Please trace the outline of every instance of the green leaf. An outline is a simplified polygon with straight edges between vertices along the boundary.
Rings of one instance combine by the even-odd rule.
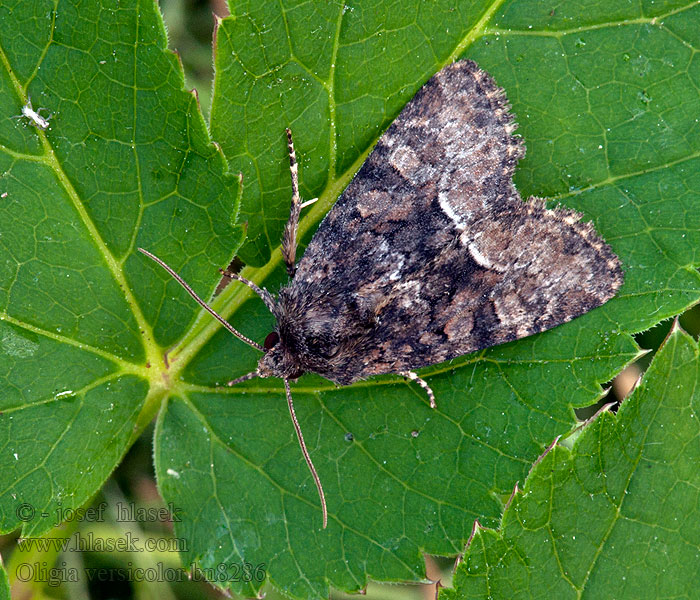
[[[418,580],[424,576],[422,552],[457,555],[469,537],[473,520],[495,528],[510,492],[552,440],[577,426],[571,407],[590,405],[601,393],[600,386],[639,354],[630,335],[700,300],[696,248],[699,244],[698,73],[693,48],[698,46],[700,10],[694,3],[658,3],[614,16],[598,3],[570,3],[551,14],[537,2],[401,2],[311,3],[235,2],[217,30],[211,136],[220,144],[228,163],[211,143],[194,98],[185,92],[179,64],[166,49],[162,24],[153,3],[135,1],[45,4],[25,1],[0,5],[0,151],[0,194],[0,297],[0,447],[6,468],[0,471],[0,529],[19,526],[18,505],[36,507],[36,517],[25,524],[24,536],[48,531],[57,505],[76,507],[99,488],[144,425],[158,412],[154,454],[160,491],[178,510],[177,536],[189,541],[183,559],[217,577],[223,564],[229,579],[218,584],[249,596],[258,592],[264,577],[293,597],[327,597],[329,587],[360,591],[368,580]],[[291,197],[283,128],[293,128],[304,196],[320,200],[305,213],[299,229],[306,240],[402,106],[435,71],[459,56],[473,57],[505,87],[529,149],[515,180],[522,194],[539,194],[586,213],[625,265],[625,286],[614,300],[580,319],[540,335],[423,370],[439,402],[431,411],[422,390],[395,377],[383,377],[340,389],[317,377],[305,376],[293,388],[297,414],[329,500],[329,528],[322,531],[318,496],[296,442],[279,381],[257,380],[226,389],[215,386],[254,369],[259,354],[230,336],[157,267],[133,252],[140,245],[164,258],[206,299],[217,285],[217,272],[238,250],[242,229],[236,226],[239,170],[244,175],[240,222],[247,226],[243,275],[274,291],[285,281],[278,244]],[[274,320],[247,288],[230,284],[212,304],[247,335],[261,342]],[[16,118],[27,97],[55,113],[45,133]]]
[[[585,48],[578,41],[582,31],[550,32],[548,21],[527,30],[507,32],[509,13],[498,14],[498,6],[433,6],[433,14],[406,2],[404,9],[387,11],[374,4],[324,5],[325,16],[307,13],[317,6],[236,3],[217,31],[217,74],[211,128],[233,166],[245,173],[242,218],[248,222],[248,242],[241,254],[260,269],[249,267],[243,273],[275,290],[283,281],[277,244],[288,210],[289,192],[283,130],[286,125],[294,130],[305,198],[320,197],[301,225],[308,236],[367,154],[375,139],[427,77],[466,49],[506,87],[530,150],[516,181],[523,192],[549,196],[589,215],[626,265],[626,286],[617,298],[596,312],[546,334],[425,371],[438,399],[438,411],[430,412],[420,391],[387,378],[337,390],[318,378],[304,377],[292,393],[330,504],[329,533],[319,532],[320,515],[314,487],[296,445],[279,384],[260,380],[228,391],[229,404],[205,387],[255,369],[255,355],[218,332],[185,371],[193,387],[161,413],[156,440],[156,462],[163,495],[186,509],[178,531],[194,541],[187,558],[210,568],[226,559],[265,565],[273,582],[287,593],[299,597],[326,595],[328,583],[347,590],[361,590],[369,577],[381,580],[416,579],[423,575],[420,551],[454,555],[470,534],[470,514],[493,527],[514,482],[523,480],[533,459],[558,435],[576,426],[570,407],[587,405],[599,392],[598,385],[636,355],[636,348],[622,332],[643,329],[698,300],[696,262],[699,182],[690,132],[698,125],[689,117],[700,103],[697,95],[677,104],[678,116],[660,99],[640,106],[640,90],[668,86],[668,73],[662,68],[632,74],[642,49],[641,34],[648,59],[662,66],[674,37],[641,14],[628,24],[599,19]],[[246,290],[231,288],[233,323],[259,341],[272,328],[273,320]],[[657,133],[659,120],[685,120],[665,133],[676,144],[654,162],[634,144],[624,143],[630,132],[614,125],[641,112],[634,135],[645,139]],[[438,25],[456,37],[437,43],[420,36]],[[685,94],[688,76],[683,65],[675,66],[677,94]],[[620,84],[605,62],[623,63],[627,84]],[[616,105],[595,97],[608,86],[615,89]],[[579,81],[598,62],[600,81]],[[252,594],[258,587],[239,584],[232,589]],[[682,18],[699,18],[687,10]]]
[[[215,283],[209,275],[233,255],[242,235],[229,224],[236,214],[237,178],[228,175],[224,159],[210,141],[195,98],[184,90],[180,64],[167,47],[161,19],[152,3],[125,2],[97,3],[6,1],[0,7],[1,72],[0,85],[0,318],[0,449],[3,465],[0,475],[0,529],[7,532],[23,522],[25,536],[45,532],[57,522],[58,508],[77,508],[93,496],[129,447],[135,433],[153,413],[166,392],[161,373],[162,353],[196,317],[196,309],[176,285],[143,258],[134,256],[135,247],[146,246],[173,262],[202,294],[210,293]],[[24,118],[15,118],[30,97],[35,109],[43,107],[53,112],[48,130],[37,129]],[[22,504],[30,507],[30,512],[17,513]]]
[[[504,514],[499,532],[478,527],[455,577],[455,590],[442,591],[441,598],[578,598],[584,595],[596,598],[693,597],[697,586],[697,573],[700,568],[700,517],[697,501],[700,426],[698,422],[700,368],[698,344],[676,324],[652,363],[641,384],[615,415],[605,412],[583,430],[570,450],[558,444],[538,463]]]
[[[0,600],[11,600],[9,581],[7,573],[0,559]]]

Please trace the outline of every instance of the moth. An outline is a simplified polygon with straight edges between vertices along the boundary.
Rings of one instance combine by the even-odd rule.
[[[309,371],[342,386],[376,375],[398,373],[422,386],[434,408],[436,399],[428,383],[415,373],[416,369],[555,327],[601,305],[615,295],[624,280],[619,259],[578,212],[563,208],[548,209],[544,199],[532,197],[523,202],[512,181],[515,167],[525,151],[522,140],[513,134],[516,127],[503,90],[472,61],[462,60],[444,67],[420,89],[382,136],[358,172],[322,222],[296,265],[296,235],[301,206],[297,165],[291,132],[287,130],[292,188],[291,212],[283,234],[282,253],[291,281],[275,296],[235,273],[221,271],[225,276],[243,282],[257,293],[278,322],[262,346],[238,332],[216,313],[169,267],[150,253],[139,249],[170,272],[196,300],[238,338],[263,352],[255,371],[229,382],[229,386],[256,377],[282,377],[289,409],[301,449],[316,484],[326,528],[327,510],[322,485],[309,455],[295,415],[289,383]]]

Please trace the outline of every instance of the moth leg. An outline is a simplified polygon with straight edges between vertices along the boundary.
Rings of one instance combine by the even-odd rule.
[[[239,377],[226,383],[226,386],[233,386],[237,384],[254,378],[259,376],[258,369],[245,375]]]
[[[298,222],[301,209],[301,201],[299,193],[298,174],[298,165],[296,159],[291,130],[288,127],[286,130],[289,156],[292,187],[292,194],[290,214],[284,230],[282,245],[282,255],[287,267],[287,272],[291,279],[294,276],[295,270]]]
[[[223,269],[219,269],[220,274],[230,279],[236,280],[245,284],[257,294],[263,301],[268,309],[273,313],[275,309],[275,301],[273,297],[266,289],[257,287],[257,285],[236,273]]]
[[[423,388],[427,394],[429,399],[431,408],[436,408],[435,396],[432,390],[426,381],[419,377],[415,372],[411,371],[403,371],[398,374],[415,382]]]

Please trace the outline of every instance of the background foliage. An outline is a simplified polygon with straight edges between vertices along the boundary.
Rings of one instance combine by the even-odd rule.
[[[463,563],[458,567],[454,590],[443,592],[443,599],[492,597],[505,598],[547,597],[578,598],[584,590],[593,597],[640,598],[695,597],[694,573],[699,565],[697,550],[699,538],[695,465],[699,459],[698,429],[698,344],[676,325],[648,370],[643,381],[615,415],[606,412],[584,430],[571,449],[558,445],[533,468],[522,494],[517,494],[503,516],[501,531],[477,529]]]
[[[647,449],[636,438],[616,442],[628,416],[606,417],[572,447],[548,453],[503,515],[510,493],[552,441],[578,427],[572,408],[595,403],[604,383],[640,354],[632,336],[698,302],[699,78],[697,55],[700,9],[689,1],[610,6],[581,1],[550,7],[540,2],[316,3],[231,2],[231,16],[218,23],[209,132],[194,97],[185,92],[181,65],[169,50],[157,6],[146,2],[4,1],[0,6],[0,193],[0,411],[0,529],[8,532],[22,525],[22,536],[47,535],[65,509],[81,507],[99,493],[114,505],[122,492],[103,483],[155,415],[154,456],[160,494],[179,511],[174,538],[188,540],[182,562],[206,567],[261,564],[274,587],[293,597],[325,597],[330,587],[349,591],[363,589],[369,580],[423,580],[424,553],[454,556],[463,551],[476,518],[483,527],[505,526],[502,533],[478,534],[461,570],[456,594],[473,593],[472,580],[490,590],[514,555],[539,579],[511,578],[543,595],[551,589],[588,590],[596,578],[632,578],[641,570],[660,581],[664,563],[621,564],[603,577],[588,556],[613,550],[609,537],[589,533],[606,522],[599,512],[575,508],[582,483],[565,478],[568,462],[579,464],[584,482],[606,476],[588,443],[596,439],[618,452]],[[306,240],[403,104],[441,66],[462,56],[476,59],[506,90],[529,150],[515,178],[522,195],[537,194],[582,211],[613,247],[625,265],[625,287],[602,308],[556,330],[423,370],[438,398],[438,411],[431,411],[420,391],[391,376],[340,389],[317,377],[303,377],[293,389],[300,421],[329,498],[330,528],[322,532],[316,491],[300,456],[278,382],[261,380],[223,391],[215,385],[253,369],[257,356],[201,315],[183,291],[133,250],[143,245],[163,257],[206,298],[215,290],[217,269],[238,253],[246,276],[275,290],[283,281],[278,243],[290,200],[283,127],[294,129],[304,197],[320,197],[300,226]],[[635,407],[663,398],[687,407],[675,423],[693,418],[693,381],[693,342],[675,331],[666,351],[648,388],[634,397]],[[245,334],[262,341],[273,320],[245,288],[230,285],[213,302]],[[693,489],[692,455],[680,435],[658,441],[677,462],[659,473],[652,489],[667,490],[675,477]],[[556,507],[576,532],[551,531],[527,499],[555,491]],[[50,130],[39,131],[17,116],[28,99],[53,112]],[[584,485],[595,503],[617,498],[639,477],[639,462],[632,461],[616,492]],[[542,548],[559,534],[583,536],[588,554],[569,541],[573,564]],[[506,527],[520,514],[534,514],[543,524],[529,537]],[[231,581],[235,592],[256,594],[262,581]],[[25,503],[36,514],[22,523],[16,508]],[[663,542],[674,549],[686,530],[679,525],[679,535]],[[75,522],[59,534],[95,525]],[[690,558],[670,550],[674,565]],[[178,593],[156,584],[150,593]],[[620,597],[637,589],[621,586]],[[696,550],[693,536],[682,542]]]

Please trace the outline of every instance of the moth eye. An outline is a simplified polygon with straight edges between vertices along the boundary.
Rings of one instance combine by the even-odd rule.
[[[275,347],[278,343],[280,338],[277,332],[273,331],[268,334],[265,339],[263,344],[264,350],[268,351]]]

